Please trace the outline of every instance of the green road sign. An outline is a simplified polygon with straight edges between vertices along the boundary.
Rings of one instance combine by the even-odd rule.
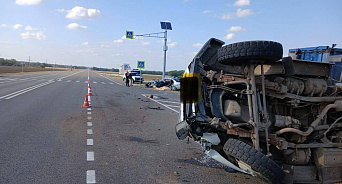
[[[137,61],[137,68],[141,69],[145,69],[145,61]]]
[[[134,39],[134,32],[132,31],[126,31],[126,39]]]

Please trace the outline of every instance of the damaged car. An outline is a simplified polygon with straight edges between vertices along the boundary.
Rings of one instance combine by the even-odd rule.
[[[288,57],[283,57],[283,48],[280,43],[272,41],[247,41],[225,45],[223,41],[211,38],[197,54],[186,70],[186,73],[196,74],[200,80],[198,85],[182,79],[181,99],[182,103],[178,122],[175,129],[179,140],[188,137],[199,143],[206,154],[229,167],[243,173],[259,177],[269,183],[330,183],[342,181],[342,121],[342,84],[331,79],[330,71],[334,64],[299,60]],[[197,86],[199,93],[199,99],[196,103],[187,101],[186,94],[197,94],[192,87],[187,91],[186,86]]]

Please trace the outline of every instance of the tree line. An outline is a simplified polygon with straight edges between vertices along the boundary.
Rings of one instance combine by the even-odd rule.
[[[81,66],[64,65],[54,64],[45,63],[35,62],[30,62],[18,61],[15,59],[8,59],[0,58],[0,66],[22,66],[22,62],[23,63],[25,67],[38,67],[43,68],[48,67],[65,68],[83,69],[87,69],[89,67]]]
[[[36,62],[31,62],[18,61],[15,59],[8,59],[0,58],[0,66],[21,66],[23,62],[25,66],[36,67],[44,68],[47,67],[67,68],[82,69],[86,69],[89,67],[82,66],[62,65],[56,64],[58,65],[53,64]],[[177,77],[180,77],[184,72],[184,70],[171,70],[173,71],[166,72],[166,75]],[[113,68],[109,69],[107,68],[93,67],[90,69],[98,71],[102,71],[119,72],[119,69]],[[146,74],[158,75],[162,75],[162,71],[143,70],[143,73]]]

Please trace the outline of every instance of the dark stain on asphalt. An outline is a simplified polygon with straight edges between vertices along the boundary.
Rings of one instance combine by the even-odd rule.
[[[154,144],[159,143],[155,140],[145,140],[141,138],[132,136],[130,136],[129,139],[131,141],[142,143],[150,143]]]
[[[196,165],[208,167],[215,168],[225,168],[227,167],[207,156],[204,156],[200,158],[178,159],[177,158],[177,162],[180,163],[184,163]]]
[[[160,110],[165,110],[159,107],[148,107],[149,109]]]

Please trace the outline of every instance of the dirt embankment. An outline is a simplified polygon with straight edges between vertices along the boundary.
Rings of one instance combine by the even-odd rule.
[[[31,72],[48,71],[66,71],[71,69],[61,68],[57,68],[53,69],[52,67],[41,68],[35,67],[24,67],[23,70],[25,72]],[[22,67],[18,66],[0,66],[0,74],[3,73],[18,73],[22,72]]]

